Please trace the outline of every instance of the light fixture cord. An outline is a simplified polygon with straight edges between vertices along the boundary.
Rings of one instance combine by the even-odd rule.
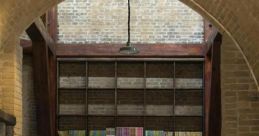
[[[130,46],[130,24],[131,16],[130,11],[131,13],[130,9],[131,11],[130,4],[130,0],[128,0],[128,39],[127,46]]]

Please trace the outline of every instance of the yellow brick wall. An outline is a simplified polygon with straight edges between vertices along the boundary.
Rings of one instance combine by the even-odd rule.
[[[0,86],[0,98],[2,98],[2,88]],[[2,109],[2,99],[0,99],[0,109]]]
[[[22,99],[23,103],[22,108],[23,116],[22,121],[23,119],[22,125],[23,123],[22,129],[23,127],[22,132],[23,136],[38,136],[37,131],[37,126],[36,107],[36,102],[34,90],[33,81],[32,55],[24,55],[23,58],[22,78],[23,82],[22,83]]]
[[[20,136],[22,132],[22,96],[21,85],[22,81],[21,76],[21,72],[22,66],[21,68],[22,58],[22,50],[20,46],[19,45],[19,40],[14,38],[7,42],[7,45],[1,50],[0,57],[1,62],[0,65],[0,75],[1,73],[0,85],[2,89],[1,98],[0,98],[2,102],[1,107],[2,110],[15,116],[16,116],[17,120],[17,124],[14,129],[15,129],[15,134],[16,136]]]
[[[256,45],[259,43],[259,38],[257,38],[259,31],[259,22],[258,24],[259,16],[258,12],[259,8],[259,0],[180,0],[197,11],[207,19],[211,21],[215,25],[218,27],[221,32],[229,36],[234,42],[235,46],[240,47],[240,49],[243,53],[247,59],[248,65],[251,70],[251,74],[256,78],[256,82],[259,84],[259,46]],[[259,92],[259,87],[257,84],[257,89]]]
[[[76,43],[120,43],[124,44],[127,40],[127,12],[128,10],[126,1],[111,0],[107,1],[101,0],[96,0],[92,1],[88,0],[72,0],[62,2],[58,7],[58,42],[67,44]],[[178,0],[135,0],[131,2],[131,42],[134,43],[176,43],[180,44],[189,43],[202,43],[203,41],[204,22],[202,17],[184,4]]]
[[[259,135],[258,126],[259,128],[259,100],[256,101],[252,98],[255,94],[257,92],[255,84],[253,80],[245,62],[242,56],[231,39],[226,35],[224,35],[221,50],[221,78],[222,100],[222,107],[223,119],[222,136],[255,136]]]

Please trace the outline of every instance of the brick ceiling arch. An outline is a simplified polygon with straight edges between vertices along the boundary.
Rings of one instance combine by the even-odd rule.
[[[221,32],[226,34],[232,38],[232,39],[243,54],[250,70],[252,76],[254,77],[256,84],[258,84],[259,74],[259,38],[256,37],[259,31],[259,23],[257,23],[259,20],[259,0],[180,0],[198,12],[218,27]],[[16,39],[33,21],[37,17],[44,13],[44,12],[63,0],[19,0],[21,1],[13,0],[1,0],[0,11],[0,50],[3,50],[7,42],[11,42],[15,36]]]
[[[248,0],[244,1],[240,0],[179,0],[181,1],[198,12],[204,17],[209,20],[218,28],[220,32],[229,36],[233,41],[243,56],[250,71],[251,75],[255,82],[258,92],[259,90],[259,45],[257,45],[259,42],[259,38],[256,36],[259,32],[259,22],[258,24],[259,16],[259,1],[253,0]]]

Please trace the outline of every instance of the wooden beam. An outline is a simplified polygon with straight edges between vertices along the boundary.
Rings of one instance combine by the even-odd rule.
[[[214,38],[211,36],[215,34],[215,31],[218,32],[215,26],[211,25],[213,24],[208,21],[206,19],[204,22],[204,40],[206,44],[209,40],[211,43],[214,41],[215,35]]]
[[[45,27],[47,26],[47,13],[45,13],[41,16],[40,17]]]
[[[54,7],[48,11],[47,16],[47,28],[50,35],[54,41],[55,42],[57,42],[57,33],[58,35],[57,27],[58,29],[57,22],[57,8],[56,6]]]
[[[32,54],[32,42],[29,40],[21,39],[20,41],[20,45],[23,49],[23,54]]]
[[[56,116],[55,116],[57,112],[57,108],[58,108],[56,104],[56,91],[57,79],[56,81],[57,77],[57,73],[56,68],[57,70],[57,65],[56,56],[49,51],[48,54],[48,73],[49,77],[48,75],[49,83],[48,81],[49,85],[49,98],[51,103],[50,104],[50,113],[54,113],[55,114],[51,116],[51,118],[52,130],[54,131],[53,134],[57,135],[56,132],[57,134],[56,121]]]
[[[205,30],[204,39],[205,39],[206,51],[204,52],[209,53],[210,51],[208,50],[211,50],[212,46],[217,35],[218,33],[219,35],[219,33],[216,27],[213,26],[210,22],[206,21],[205,22],[205,28],[204,26]]]
[[[31,40],[34,41],[45,41],[46,43],[46,44],[53,54],[55,54],[55,48],[54,44],[55,45],[53,40],[49,34],[47,29],[46,28],[44,24],[40,18],[36,19],[35,22],[29,27],[34,27],[34,29],[28,29],[28,30],[32,35],[30,35]],[[34,35],[32,34],[35,33],[40,33],[38,34],[42,35],[42,37],[36,36],[38,35]],[[28,32],[27,33],[29,36]]]
[[[141,44],[133,45],[140,50],[139,54],[134,55],[130,55],[120,54],[119,51],[120,47],[125,46],[124,44],[84,44],[80,45],[76,44],[74,45],[70,44],[58,44],[56,49],[56,53],[57,57],[203,57],[205,52],[204,53],[205,46],[200,44],[188,44],[184,45],[170,44]]]
[[[51,124],[51,118],[50,114],[51,112],[49,96],[50,96],[49,84],[48,75],[49,72],[47,60],[48,62],[47,50],[49,49],[43,44],[38,43],[37,45],[33,43],[33,61],[34,81],[34,87],[37,101],[38,105],[37,110],[38,108],[38,117],[37,115],[39,126],[38,124],[38,129],[40,136],[51,136],[52,125]]]
[[[133,57],[168,57],[172,56],[175,57],[202,57],[209,51],[206,51],[207,49],[204,44],[184,44],[180,45],[172,44],[144,44],[140,45],[141,44],[135,46],[143,50],[138,54],[130,57]],[[56,52],[58,57],[105,57],[110,57],[114,55],[114,57],[126,57],[130,55],[128,55],[118,54],[118,49],[124,45],[116,44],[117,45],[111,44],[74,44],[76,45],[68,44],[57,44]],[[32,49],[31,45],[31,41],[23,40],[21,40],[21,45],[24,49],[24,53],[29,54],[31,54]],[[107,49],[107,48],[111,48],[112,49]],[[154,47],[149,47],[152,46]]]
[[[217,34],[216,38],[215,38],[211,48],[207,54],[205,58],[205,136],[220,136],[221,134],[221,119],[222,121],[221,112],[221,99],[220,70],[220,47],[222,39],[222,36],[219,34]]]
[[[205,120],[204,124],[205,122],[204,128],[205,132],[205,136],[209,136],[209,130],[210,118],[209,120],[210,112],[210,102],[211,90],[212,74],[212,63],[211,56],[212,58],[211,54],[207,54],[209,55],[205,56],[205,69],[204,74],[205,72],[204,76],[205,75],[204,79],[205,83],[205,95],[204,93],[205,97],[204,101],[205,111]]]
[[[220,60],[220,53],[221,47],[220,49],[222,39],[222,35],[218,33],[214,41],[212,49],[212,76],[211,88],[210,105],[210,114],[209,118],[210,122],[209,127],[209,136],[220,136],[221,134],[221,122],[222,118],[221,113],[221,92],[220,69],[220,65],[221,61]]]
[[[46,35],[45,31],[42,31],[42,25],[40,21],[39,20],[35,22],[26,30],[26,31],[32,41],[32,48],[33,62],[34,90],[36,97],[37,108],[38,132],[40,136],[55,136],[55,123],[52,121],[55,120],[55,110],[53,104],[55,104],[55,100],[52,95],[53,95],[53,84],[51,83],[53,80],[53,76],[51,76],[52,73],[50,67],[49,53],[50,54],[55,58],[55,49],[53,52],[49,45],[48,46],[51,41]]]

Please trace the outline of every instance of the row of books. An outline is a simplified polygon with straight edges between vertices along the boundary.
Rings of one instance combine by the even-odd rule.
[[[89,136],[106,136],[106,131],[104,130],[92,130],[89,132]]]
[[[177,132],[158,130],[146,130],[145,132],[145,136],[202,136],[202,132]],[[118,127],[116,132],[116,136],[143,136],[143,128],[141,127]],[[89,136],[115,136],[115,128],[106,128],[106,130],[90,130],[89,132]],[[59,136],[85,136],[86,134],[84,130],[70,130],[68,131],[60,131],[58,132]]]
[[[145,131],[145,136],[202,136],[202,132],[180,132],[164,131],[160,131],[149,130]]]
[[[175,135],[173,136],[202,136],[202,132],[175,132]]]
[[[66,131],[58,131],[59,136],[85,136],[85,131],[83,130],[70,130]]]
[[[145,132],[145,136],[173,136],[173,132],[172,131],[168,131],[156,130],[146,130]]]
[[[115,128],[106,128],[106,130],[90,130],[89,135],[90,136],[115,136]]]
[[[117,127],[116,132],[116,136],[143,136],[143,127]]]

